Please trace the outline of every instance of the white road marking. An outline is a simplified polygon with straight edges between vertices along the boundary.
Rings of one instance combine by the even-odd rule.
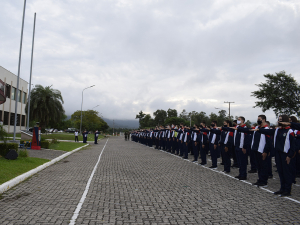
[[[90,186],[92,180],[95,172],[97,168],[101,158],[103,152],[109,139],[110,138],[108,138],[100,154],[97,162],[92,172],[88,181],[84,192],[75,210],[71,220],[70,221],[69,225],[75,225],[76,221],[77,218],[79,214],[86,197],[88,193]]]

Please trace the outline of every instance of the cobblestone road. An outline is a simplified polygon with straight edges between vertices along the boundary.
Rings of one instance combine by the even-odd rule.
[[[300,204],[289,199],[276,197],[271,193],[225,175],[217,171],[211,170],[174,156],[133,142],[125,141],[121,138],[110,138],[108,142],[93,178],[88,193],[77,218],[76,224],[228,224],[300,224]],[[47,168],[31,178],[5,193],[0,201],[0,224],[69,224],[75,210],[82,196],[89,178],[97,161],[106,140],[100,140],[99,145],[94,145],[86,149],[75,153],[58,163]],[[292,198],[297,200],[299,192],[298,185],[293,190]],[[273,179],[270,189],[277,188],[278,179]],[[251,174],[248,180],[256,179],[257,174]],[[232,177],[237,173],[236,169],[232,171]]]

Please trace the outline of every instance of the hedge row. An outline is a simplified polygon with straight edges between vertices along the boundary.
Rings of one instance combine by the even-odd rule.
[[[41,148],[49,149],[50,143],[49,141],[41,141]]]
[[[0,143],[0,155],[3,157],[5,157],[7,153],[8,153],[10,149],[14,149],[14,150],[18,151],[18,144],[16,143]]]

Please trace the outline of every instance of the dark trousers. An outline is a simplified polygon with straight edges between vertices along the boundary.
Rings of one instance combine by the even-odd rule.
[[[266,158],[267,162],[267,166],[268,176],[273,176],[272,171],[272,157],[271,156],[267,156],[267,160]]]
[[[95,138],[94,143],[95,144],[97,144],[97,139],[99,138]]]
[[[175,153],[176,152],[177,146],[177,139],[173,139],[172,142],[172,151],[170,152]]]
[[[209,142],[210,155],[211,153],[212,166],[216,167],[217,165],[218,152],[218,148],[214,149],[214,144],[210,143]]]
[[[280,178],[281,187],[280,190],[287,192],[291,192],[292,181],[293,177],[291,165],[286,162],[287,153],[276,151],[275,154],[275,159],[278,172],[278,174]]]
[[[76,141],[79,142],[78,137],[79,136],[75,136],[75,143]]]
[[[179,140],[180,145],[179,143],[180,151],[180,156],[183,156],[184,154],[184,143]]]
[[[257,170],[257,160],[256,156],[255,151],[250,151],[250,158],[251,170]]]
[[[263,184],[267,184],[268,178],[268,158],[267,156],[265,160],[262,159],[262,153],[261,153],[257,151],[251,151],[255,153],[254,154],[256,158],[258,174],[258,182]]]
[[[233,144],[229,145],[231,146],[231,154],[233,161],[233,166],[238,166],[237,158],[235,148]]]
[[[154,148],[158,149],[159,147],[159,139],[157,138],[156,137],[155,142],[156,147]]]
[[[298,149],[295,158],[296,156],[296,176],[300,176],[300,156],[299,151]]]
[[[221,144],[221,146],[220,146],[223,158],[224,170],[224,171],[229,172],[230,172],[231,162],[231,158],[230,160],[232,150],[230,145],[229,147],[228,145],[228,150],[229,151],[225,152],[225,148],[226,146]]]
[[[193,144],[193,149],[194,157],[194,161],[198,161],[199,153],[199,144],[200,143],[196,142],[191,143]]]
[[[179,155],[180,151],[180,142],[177,138],[176,140],[176,149],[175,150],[177,155]]]
[[[239,164],[239,176],[242,177],[247,177],[247,171],[248,157],[247,153],[244,154],[242,150],[242,148],[236,147],[237,156]]]
[[[207,157],[206,159],[207,155],[207,150],[208,146],[205,142],[204,147],[203,149],[203,145],[200,143],[201,144],[200,151],[201,163],[203,164],[207,164]]]
[[[188,157],[188,143],[187,142],[183,142],[183,157],[187,159]]]

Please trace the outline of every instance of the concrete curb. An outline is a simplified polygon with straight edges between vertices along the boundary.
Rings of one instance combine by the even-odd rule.
[[[25,180],[31,176],[46,168],[55,163],[72,154],[73,153],[78,151],[84,147],[88,146],[89,144],[83,146],[66,153],[52,160],[37,167],[27,172],[12,179],[0,185],[0,194],[3,193],[11,188]]]

